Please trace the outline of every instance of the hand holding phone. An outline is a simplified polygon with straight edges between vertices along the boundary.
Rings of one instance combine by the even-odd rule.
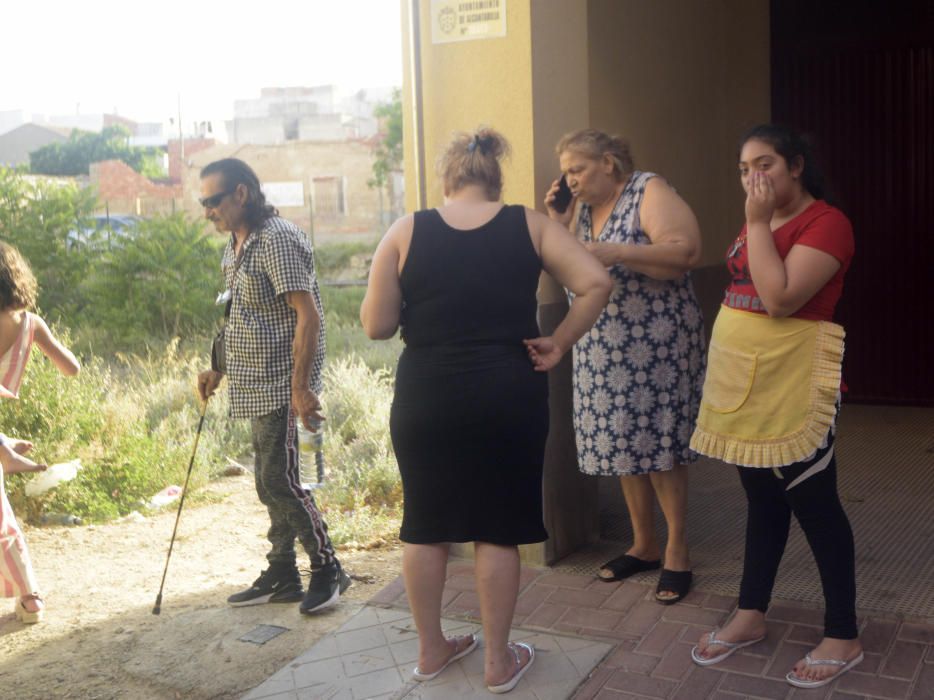
[[[550,205],[553,210],[560,214],[565,213],[573,198],[572,192],[567,184],[566,177],[562,174],[558,183],[558,189]]]

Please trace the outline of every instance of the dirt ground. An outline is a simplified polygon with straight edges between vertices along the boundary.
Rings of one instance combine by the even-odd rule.
[[[233,608],[225,604],[226,596],[250,584],[265,564],[267,517],[253,490],[251,474],[218,480],[210,486],[221,502],[198,506],[185,504],[165,586],[160,616],[152,615],[175,517],[175,506],[139,521],[80,527],[26,528],[26,537],[47,606],[45,621],[35,625],[22,626],[14,617],[12,600],[0,600],[0,697],[19,700],[47,700],[53,698],[159,700],[233,699],[256,686],[341,624],[400,572],[401,548],[339,553],[342,562],[355,581],[336,607],[315,616],[300,616],[296,603]],[[239,641],[240,637],[261,624],[282,626],[289,630],[262,645]],[[300,566],[307,565],[307,558],[299,557]]]

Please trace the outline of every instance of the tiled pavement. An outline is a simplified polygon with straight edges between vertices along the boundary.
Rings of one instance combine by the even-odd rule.
[[[821,638],[822,612],[799,603],[775,601],[768,615],[769,637],[763,642],[741,650],[716,667],[699,668],[690,661],[690,647],[700,635],[725,621],[736,603],[735,598],[695,591],[679,604],[665,607],[654,602],[650,586],[628,582],[608,584],[590,577],[523,567],[520,595],[513,625],[513,638],[532,638],[544,651],[536,662],[549,669],[551,682],[538,683],[532,670],[510,696],[514,698],[573,698],[577,700],[630,700],[634,698],[661,698],[683,700],[757,698],[854,700],[859,697],[892,700],[934,700],[934,620],[906,620],[877,614],[860,616],[866,661],[831,685],[817,690],[794,689],[784,681],[785,672]],[[479,653],[467,657],[456,670],[453,666],[431,684],[403,683],[413,657],[414,635],[403,628],[405,639],[397,639],[403,652],[385,660],[384,667],[401,676],[395,692],[370,693],[358,684],[324,684],[345,672],[358,650],[330,648],[337,641],[331,634],[288,667],[246,697],[280,700],[306,698],[416,698],[493,697],[477,687]],[[471,562],[451,561],[443,601],[447,629],[476,628],[479,615]],[[410,623],[401,577],[378,593],[353,624],[368,625]],[[559,657],[577,652],[587,658],[567,666],[569,674],[602,659],[589,675],[560,687],[551,679]],[[329,669],[319,661],[341,657],[345,663]],[[319,666],[306,665],[317,659]]]
[[[366,606],[337,631],[329,635],[247,695],[242,700],[357,700],[364,698],[388,700],[447,700],[454,698],[493,697],[485,689],[483,681],[483,653],[478,650],[450,666],[433,681],[419,683],[410,679],[418,652],[416,632],[410,614],[401,609]],[[525,630],[513,630],[512,639],[532,644],[536,652],[536,661],[510,696],[515,700],[563,700],[569,697],[613,647],[611,643],[577,637]],[[480,625],[460,619],[442,619],[442,626],[449,637],[478,631]]]

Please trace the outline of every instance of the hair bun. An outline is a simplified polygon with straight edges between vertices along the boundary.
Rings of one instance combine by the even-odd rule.
[[[458,132],[438,159],[438,171],[444,182],[445,192],[453,192],[468,184],[480,184],[484,186],[491,200],[497,200],[501,194],[502,184],[502,174],[499,161],[509,153],[509,144],[500,133],[489,127],[480,127],[471,133]]]

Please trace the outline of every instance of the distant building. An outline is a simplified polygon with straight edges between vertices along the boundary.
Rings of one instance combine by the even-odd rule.
[[[259,98],[236,100],[234,104],[234,119],[226,123],[230,143],[243,144],[275,145],[292,141],[335,141],[368,138],[376,134],[378,125],[372,113],[377,104],[391,98],[391,88],[375,88],[361,90],[348,97],[340,97],[335,85],[308,87],[262,88]]]
[[[0,110],[0,134],[5,133],[25,123],[26,121],[23,110]]]
[[[262,182],[267,196],[285,217],[313,234],[376,233],[383,230],[391,203],[383,193],[366,185],[372,177],[373,149],[370,140],[343,140],[339,141],[297,141],[293,143],[270,145],[250,145],[218,144],[190,155],[186,152],[183,170],[184,210],[193,216],[203,216],[204,211],[197,202],[200,191],[200,171],[207,163],[226,157],[235,157],[243,160],[254,169]]]
[[[0,166],[13,167],[21,165],[30,165],[29,153],[52,143],[60,143],[68,140],[70,130],[31,123],[26,123],[0,135]]]
[[[77,114],[73,115],[56,115],[45,117],[36,117],[36,123],[55,128],[63,128],[67,130],[77,129],[82,131],[98,133],[107,127],[118,125],[123,126],[130,134],[129,145],[141,147],[159,147],[164,148],[167,144],[168,138],[164,131],[164,124],[157,122],[140,122],[115,114]]]
[[[185,138],[183,142],[177,139],[170,139],[167,147],[168,155],[168,173],[169,181],[173,183],[181,183],[184,171],[183,162],[190,164],[190,160],[195,153],[209,148],[215,145],[216,141],[212,138],[196,137],[198,138]]]

